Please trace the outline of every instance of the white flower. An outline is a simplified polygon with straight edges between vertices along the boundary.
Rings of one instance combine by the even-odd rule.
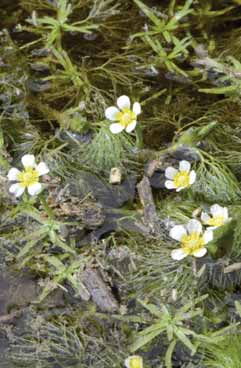
[[[134,356],[131,356],[126,359],[125,360],[125,367],[128,368],[143,368],[143,361],[142,357],[137,355],[132,355]]]
[[[207,250],[204,245],[213,240],[213,231],[208,230],[203,233],[202,228],[202,224],[198,220],[192,219],[185,226],[181,225],[177,225],[172,228],[170,232],[170,237],[180,242],[181,242],[181,248],[172,251],[171,256],[174,260],[181,260],[187,256],[192,255],[196,257],[202,257],[206,254]]]
[[[27,154],[22,157],[21,161],[25,170],[20,171],[16,168],[11,168],[7,175],[9,180],[16,182],[10,186],[9,191],[17,197],[21,196],[27,187],[28,193],[32,196],[37,194],[41,191],[42,187],[41,183],[39,183],[39,177],[48,173],[49,171],[47,166],[44,162],[40,162],[37,166],[36,164],[34,155]]]
[[[204,212],[202,212],[201,217],[201,219],[205,225],[211,225],[206,229],[212,230],[216,229],[216,228],[221,226],[231,220],[231,218],[229,218],[228,211],[227,207],[221,207],[220,205],[216,204],[215,204],[210,207],[210,216],[208,213]]]
[[[168,167],[165,171],[165,177],[170,180],[165,181],[165,187],[168,189],[176,189],[177,192],[192,185],[195,182],[196,178],[196,174],[194,170],[190,171],[191,166],[189,162],[184,160],[181,160],[179,164],[179,170],[178,170],[173,167]]]
[[[105,111],[105,117],[109,120],[117,122],[110,125],[110,129],[113,134],[117,134],[121,132],[125,129],[127,133],[131,132],[135,129],[137,122],[137,117],[141,112],[141,106],[139,102],[135,102],[131,110],[131,104],[129,96],[122,95],[117,100],[117,104],[118,108],[114,106],[108,107]]]

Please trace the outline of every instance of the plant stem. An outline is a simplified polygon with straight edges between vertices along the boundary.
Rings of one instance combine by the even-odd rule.
[[[41,195],[40,196],[40,201],[43,207],[43,208],[48,216],[50,217],[48,218],[54,219],[55,216],[53,211],[49,206],[45,198]]]
[[[196,260],[194,257],[192,260],[192,270],[195,277],[197,277],[197,267]]]

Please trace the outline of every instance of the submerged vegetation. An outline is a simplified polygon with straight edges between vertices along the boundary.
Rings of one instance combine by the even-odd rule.
[[[2,0],[0,6],[0,187],[0,349],[1,367],[16,368],[24,367],[53,368],[61,367],[128,368],[241,368],[241,114],[241,27],[241,0],[19,0],[15,2]]]

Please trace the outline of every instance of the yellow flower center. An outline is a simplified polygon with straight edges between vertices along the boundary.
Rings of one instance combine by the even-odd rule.
[[[191,255],[195,252],[203,248],[204,244],[204,240],[203,236],[200,236],[200,234],[196,232],[194,232],[188,235],[184,235],[181,240],[182,246],[183,249],[186,254]]]
[[[216,226],[218,227],[223,225],[225,221],[224,218],[224,216],[220,215],[218,216],[214,216],[214,217],[209,219],[207,223],[208,225],[212,226]]]
[[[136,119],[136,114],[134,112],[127,108],[124,108],[124,109],[116,114],[116,119],[122,126],[126,128],[129,125]]]
[[[142,366],[142,358],[137,356],[135,357],[130,358],[130,368],[142,368],[143,364]]]
[[[178,188],[182,187],[186,187],[190,185],[189,171],[179,171],[175,176],[173,180],[176,187]]]
[[[31,167],[28,167],[23,171],[18,174],[18,178],[19,184],[23,187],[28,187],[38,182],[39,180],[39,175],[36,169]]]

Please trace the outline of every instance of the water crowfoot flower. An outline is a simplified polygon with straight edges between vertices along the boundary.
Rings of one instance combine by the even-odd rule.
[[[135,102],[131,110],[131,104],[129,96],[122,95],[117,100],[117,104],[118,108],[114,106],[108,107],[105,111],[105,117],[109,120],[117,122],[110,125],[110,131],[114,134],[118,134],[124,130],[128,133],[132,132],[135,128],[137,123],[137,117],[141,112],[141,107],[139,102]]]
[[[126,359],[125,360],[125,367],[128,368],[143,368],[143,361],[142,357],[137,355],[132,355],[134,356],[130,356]]]
[[[192,219],[185,226],[181,225],[177,225],[172,228],[170,232],[170,237],[180,242],[181,242],[181,248],[172,251],[171,256],[174,260],[181,260],[187,256],[190,255],[197,257],[202,257],[206,254],[207,250],[204,245],[213,240],[213,231],[208,230],[203,233],[201,224],[198,220]]]
[[[230,217],[229,219],[228,211],[227,207],[221,207],[220,205],[216,204],[215,204],[210,207],[210,212],[211,216],[207,213],[206,212],[202,212],[201,217],[202,222],[206,225],[211,225],[206,229],[210,230],[213,230],[223,225],[232,219]]]
[[[24,192],[27,187],[28,193],[32,196],[37,194],[41,192],[42,186],[39,181],[39,177],[48,173],[49,171],[48,167],[44,162],[40,162],[38,165],[35,163],[35,159],[34,155],[27,154],[22,157],[21,161],[24,168],[23,172],[15,168],[11,168],[8,173],[7,177],[8,177],[9,181],[17,182],[10,186],[9,191],[17,197],[20,197]]]
[[[182,160],[179,164],[179,170],[178,170],[173,167],[168,167],[165,171],[165,177],[170,180],[165,181],[165,187],[168,189],[176,189],[177,192],[192,185],[195,182],[196,178],[196,174],[194,170],[190,171],[191,167],[190,163],[188,161]]]

